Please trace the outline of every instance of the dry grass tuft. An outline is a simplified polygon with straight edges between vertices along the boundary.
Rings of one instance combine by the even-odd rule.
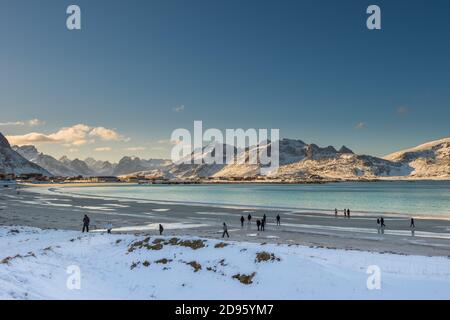
[[[215,248],[223,248],[227,246],[228,246],[228,244],[223,242],[219,242],[221,243],[217,243],[214,247]]]
[[[255,261],[259,263],[261,262],[270,261],[280,261],[280,258],[276,257],[273,253],[269,253],[264,251],[263,252],[259,252],[256,254],[256,258]]]
[[[191,266],[194,270],[194,272],[197,272],[202,269],[202,267],[199,263],[195,261],[190,261],[192,262],[186,263],[186,264]]]
[[[237,274],[232,276],[233,279],[235,279],[239,280],[242,284],[249,285],[253,283],[253,278],[255,277],[256,273],[257,272],[253,272],[253,273],[249,275],[241,274]]]

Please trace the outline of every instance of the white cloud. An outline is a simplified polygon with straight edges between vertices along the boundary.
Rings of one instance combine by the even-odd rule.
[[[47,142],[51,143],[56,141],[47,135],[39,133],[33,132],[28,134],[23,135],[7,136],[6,137],[11,144],[16,145],[23,145],[28,144],[43,143]]]
[[[28,125],[31,126],[40,126],[45,124],[45,121],[43,121],[39,119],[35,118],[36,119],[32,119],[28,121]]]
[[[172,145],[176,145],[182,142],[179,140],[174,140],[164,139],[162,140],[158,140],[157,143],[159,144]]]
[[[110,147],[97,147],[99,148],[95,148],[94,151],[99,152],[107,152],[112,151],[112,148]]]
[[[25,122],[21,121],[18,121],[14,122],[6,122],[0,123],[0,126],[24,126],[25,124]]]
[[[32,127],[35,126],[39,126],[45,124],[45,122],[41,120],[35,118],[27,121],[23,121],[7,122],[0,123],[0,126],[28,126]]]
[[[125,148],[126,151],[143,151],[147,149],[146,147],[128,147],[130,148]]]
[[[367,128],[366,123],[364,122],[359,122],[355,127],[355,129],[363,129]]]
[[[174,109],[173,107],[173,111],[178,112],[183,112],[185,110],[185,106],[183,105],[180,105],[176,106]]]
[[[102,127],[93,127],[83,124],[78,124],[71,127],[64,127],[54,133],[48,134],[34,132],[23,135],[6,136],[12,145],[18,145],[48,143],[60,144],[67,147],[76,147],[88,144],[95,143],[95,138],[97,137],[105,141],[128,141],[128,139],[113,130]]]
[[[105,141],[129,141],[129,139],[121,135],[114,130],[105,128],[103,127],[95,127],[97,128],[93,128],[90,132],[89,135],[94,137],[98,137]]]

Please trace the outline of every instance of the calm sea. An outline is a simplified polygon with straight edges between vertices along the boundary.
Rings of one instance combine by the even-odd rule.
[[[303,185],[268,185],[256,184],[220,185],[131,185],[96,187],[71,187],[62,189],[58,191],[81,194],[149,200],[191,203],[256,206],[278,208],[304,209],[322,211],[333,211],[335,207],[339,209],[348,208],[355,212],[370,213],[393,213],[414,215],[450,217],[450,181],[397,181],[393,182],[358,182]]]

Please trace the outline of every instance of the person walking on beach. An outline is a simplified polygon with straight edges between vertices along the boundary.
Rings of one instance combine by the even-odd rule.
[[[381,229],[380,222],[380,218],[377,218],[377,233],[380,234]]]
[[[384,218],[382,216],[380,219],[380,223],[381,233],[384,234],[384,230],[386,226],[384,222]]]
[[[88,216],[86,215],[85,214],[83,220],[83,224],[82,233],[87,232],[89,232],[89,228],[90,220]]]
[[[347,209],[344,209],[344,217],[347,217]]]
[[[265,220],[263,217],[261,224],[261,231],[265,231],[266,218]]]
[[[161,225],[163,224],[159,224],[159,232],[161,236],[164,230],[163,226]]]
[[[414,236],[415,234],[415,223],[414,218],[411,218],[410,225],[411,235]]]
[[[252,218],[251,214],[248,214],[247,220],[248,218],[248,224],[250,225],[251,224],[251,220]]]
[[[277,214],[276,221],[277,226],[280,226],[281,224],[281,220],[280,222],[281,218],[279,214]]]
[[[258,219],[256,222],[257,227],[257,231],[260,231],[261,221]]]
[[[226,234],[228,238],[230,237],[228,233],[228,229],[226,224],[224,221],[223,226],[223,231],[222,238],[226,237],[225,236]]]
[[[112,228],[113,227],[111,222],[109,222],[105,225],[105,229],[106,229],[108,234],[111,234]]]
[[[347,209],[347,218],[350,218],[350,209]]]
[[[266,215],[267,214],[264,214],[262,220],[265,222],[267,218]]]
[[[242,215],[241,217],[240,219],[241,225],[242,229],[244,226],[245,219]]]
[[[336,207],[335,210],[335,217],[338,217],[338,211]]]

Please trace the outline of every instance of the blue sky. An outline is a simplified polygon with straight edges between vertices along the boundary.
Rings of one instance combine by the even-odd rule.
[[[382,155],[427,141],[449,136],[450,105],[450,23],[448,17],[450,2],[444,0],[422,1],[366,1],[360,0],[328,1],[184,0],[145,1],[23,0],[0,0],[0,109],[0,132],[26,141],[25,135],[35,131],[39,149],[56,156],[87,157],[116,160],[125,154],[146,157],[169,157],[170,145],[166,143],[175,128],[192,128],[194,120],[202,120],[206,128],[279,128],[282,137],[296,138],[322,145],[347,146],[359,153]],[[382,12],[382,31],[369,31],[366,27],[366,7],[371,4],[380,5]],[[82,9],[82,31],[66,30],[66,7],[77,3]],[[80,134],[79,130],[60,130],[82,123],[80,138],[66,139],[67,135]],[[65,137],[56,143],[48,137]],[[41,120],[31,124],[30,119]]]

